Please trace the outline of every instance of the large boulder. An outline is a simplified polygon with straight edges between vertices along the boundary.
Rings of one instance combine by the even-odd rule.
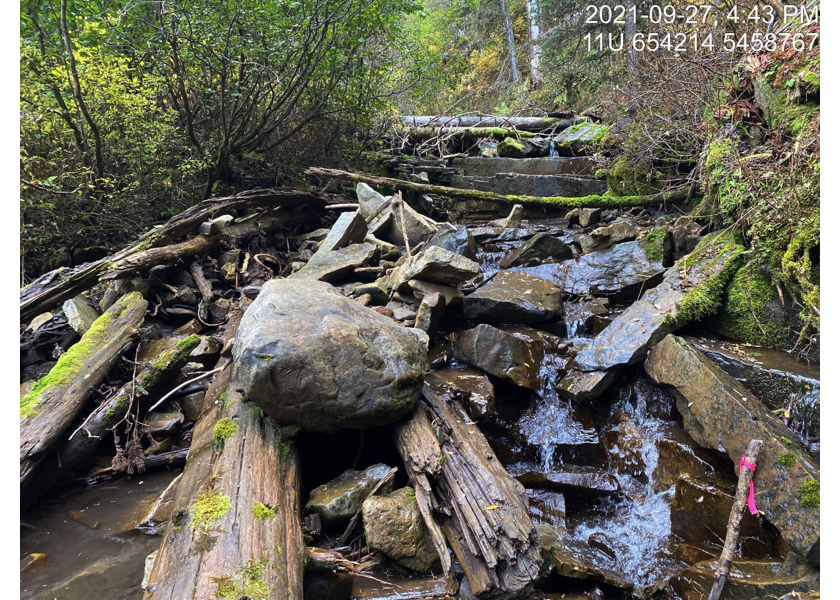
[[[375,485],[391,470],[389,466],[382,464],[376,464],[362,471],[349,469],[336,478],[312,490],[309,500],[305,507],[307,511],[318,513],[321,519],[322,524],[329,525],[350,519],[357,513]]]
[[[360,243],[364,241],[368,231],[367,225],[363,217],[357,212],[344,212],[339,217],[330,231],[319,247],[316,256],[322,252],[326,252],[340,249],[352,243]]]
[[[370,233],[378,237],[383,238],[399,247],[405,247],[403,227],[411,248],[435,234],[438,229],[405,202],[399,209],[395,211],[393,205],[385,207],[377,214],[378,210],[391,199],[383,197],[365,183],[358,183],[356,191],[360,206],[359,213],[367,220]]]
[[[422,376],[426,369],[426,349],[412,332],[381,315],[344,296],[329,284],[306,280],[278,279],[266,283],[257,299],[248,307],[242,319],[233,349],[236,379],[247,397],[278,422],[296,424],[306,430],[330,433],[343,428],[368,428],[391,423],[410,413],[422,386]]]
[[[537,234],[522,244],[502,259],[500,265],[502,269],[523,265],[534,266],[549,261],[558,262],[572,258],[573,254],[571,248],[559,239],[544,232]]]
[[[683,418],[686,431],[702,446],[726,452],[737,467],[750,441],[755,438],[763,441],[753,480],[756,492],[756,505],[777,528],[788,543],[815,565],[819,565],[820,520],[819,499],[820,467],[810,458],[804,443],[742,385],[724,372],[701,353],[680,338],[670,335],[652,349],[645,363],[645,369],[655,382],[674,388],[677,398],[677,406]]]
[[[596,229],[589,234],[580,236],[579,241],[583,253],[587,254],[610,247],[615,244],[635,239],[636,235],[636,228],[631,222],[622,220],[623,221],[616,221],[610,224]]]
[[[563,302],[561,290],[549,281],[521,273],[502,271],[490,282],[464,298],[463,303],[464,316],[469,320],[501,324],[533,324],[549,320],[563,315]]]
[[[539,369],[544,355],[544,342],[535,332],[515,329],[505,330],[482,324],[460,334],[455,345],[455,357],[492,375],[508,380],[517,385],[534,390],[540,389]]]
[[[419,573],[427,573],[433,569],[440,569],[440,561],[430,533],[419,510],[413,488],[407,487],[396,491],[387,496],[371,496],[362,504],[362,514],[366,539],[370,549],[379,551],[400,564]]]
[[[444,248],[437,246],[432,246],[422,252],[407,258],[404,263],[394,269],[386,278],[385,285],[391,289],[408,288],[408,282],[413,279],[439,284],[456,286],[480,274],[480,267],[478,263]]]

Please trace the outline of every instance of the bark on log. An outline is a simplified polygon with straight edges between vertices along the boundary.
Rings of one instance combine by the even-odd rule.
[[[580,197],[541,197],[510,195],[504,195],[467,189],[461,189],[435,185],[423,184],[384,177],[374,176],[338,170],[312,167],[307,170],[308,174],[354,182],[362,182],[370,185],[412,191],[420,193],[483,201],[541,205],[567,209],[582,208],[614,208],[653,205],[684,200],[686,196],[686,189],[649,195],[620,197],[607,195],[592,195]]]
[[[209,386],[202,415],[196,425],[188,460],[174,500],[174,511],[152,570],[145,598],[149,600],[180,600],[184,598],[247,597],[275,600],[302,597],[303,565],[306,553],[299,521],[300,474],[297,451],[284,433],[254,405],[245,401],[232,377],[233,366],[228,358],[222,358],[219,366],[225,366]],[[234,327],[227,333],[232,336]]]
[[[167,339],[156,352],[145,361],[137,370],[136,376],[122,387],[113,397],[99,405],[88,417],[80,428],[70,438],[59,445],[55,454],[51,453],[41,464],[35,474],[21,490],[21,502],[25,505],[36,500],[63,476],[94,454],[101,440],[122,420],[135,401],[140,402],[142,397],[157,390],[187,362],[190,352],[200,343],[200,337],[194,334],[189,336],[180,336]]]
[[[571,126],[588,121],[588,119],[581,117],[560,118],[554,117],[516,117],[476,116],[401,116],[400,120],[405,127],[416,128],[505,128],[533,132],[548,130],[560,131]]]
[[[430,490],[440,504],[438,509],[443,515],[443,530],[465,570],[473,593],[482,598],[511,598],[525,595],[537,578],[541,562],[538,537],[528,512],[524,488],[509,475],[495,456],[481,432],[468,418],[462,407],[433,392],[428,386],[424,386],[421,406],[407,423],[401,425],[396,436],[397,446],[415,487],[415,492],[420,503],[420,490]],[[434,433],[431,423],[435,423],[438,433]],[[441,455],[432,457],[438,447]]]
[[[754,470],[742,466],[740,473],[735,496],[728,523],[726,539],[715,575],[714,583],[709,596],[709,600],[719,600],[731,567],[739,536],[741,519],[745,506],[750,483],[753,478]],[[744,456],[745,462],[753,465],[757,464],[757,458],[762,444],[762,440],[751,440]]]
[[[48,375],[37,382],[30,393],[20,400],[20,483],[23,487],[30,479],[48,451],[52,449],[82,409],[91,389],[101,383],[124,351],[139,334],[138,329],[143,320],[147,303],[137,292],[125,296],[98,318],[80,341],[63,354]]]
[[[273,227],[280,223],[290,226],[305,222],[319,215],[321,210],[328,204],[347,201],[343,196],[291,188],[278,188],[245,192],[234,196],[207,200],[172,218],[161,227],[150,230],[134,243],[106,258],[71,269],[58,269],[45,274],[20,291],[20,318],[22,322],[42,313],[90,288],[101,279],[114,279],[135,273],[131,267],[140,268],[147,265],[151,255],[138,260],[135,256],[151,249],[162,248],[192,232],[196,232],[202,222],[226,214],[234,215],[239,210],[251,208],[274,208],[263,215],[270,215],[271,219],[265,218],[256,226],[264,230],[270,223]],[[222,236],[204,236],[205,244],[195,241],[192,246],[197,250],[206,247],[206,238],[211,237],[217,244]],[[184,246],[182,250],[187,251],[191,246]]]

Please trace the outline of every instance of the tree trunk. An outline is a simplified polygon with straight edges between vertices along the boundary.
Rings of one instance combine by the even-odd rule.
[[[228,358],[222,358],[219,366],[224,368],[214,379],[207,392],[203,413],[196,425],[187,463],[174,499],[174,510],[150,575],[146,600],[180,600],[184,598],[248,597],[276,600],[302,597],[303,566],[306,555],[299,519],[300,471],[297,451],[285,433],[256,406],[246,401],[238,390],[240,386],[232,379],[233,365]],[[225,334],[229,340],[233,337],[239,316]]]
[[[81,428],[59,446],[55,455],[51,453],[42,463],[29,483],[21,489],[21,502],[25,505],[36,500],[63,476],[71,471],[74,467],[94,454],[102,439],[121,422],[135,401],[141,402],[142,396],[155,391],[175,374],[186,362],[190,352],[200,343],[200,337],[194,334],[186,337],[175,337],[166,339],[159,350],[140,366],[133,380],[128,382],[110,399],[99,405],[88,417]]]
[[[267,225],[274,227],[281,225],[291,226],[317,218],[328,203],[340,202],[347,199],[340,196],[292,188],[278,188],[244,192],[235,196],[205,201],[172,218],[162,227],[153,229],[142,236],[133,244],[102,260],[85,264],[73,269],[58,269],[45,274],[20,291],[20,320],[24,322],[83,292],[99,282],[100,278],[111,279],[116,278],[115,273],[133,274],[136,270],[148,265],[144,262],[151,254],[139,260],[134,256],[145,251],[161,248],[198,229],[202,222],[227,214],[235,215],[239,210],[253,208],[275,208],[266,214],[266,223],[256,223],[257,227],[264,231]],[[191,246],[183,246],[184,251],[206,247],[207,240],[194,240]],[[223,238],[217,236],[215,243]]]
[[[524,488],[509,475],[498,460],[481,432],[469,419],[461,405],[435,393],[424,385],[421,404],[409,422],[400,426],[396,434],[397,446],[413,482],[418,502],[426,503],[425,512],[438,503],[437,511],[443,515],[443,530],[465,571],[473,593],[481,598],[513,598],[526,594],[538,576],[541,561],[538,536],[529,516]],[[435,423],[437,436],[430,424]]]
[[[540,8],[537,0],[526,0],[526,10],[528,14],[529,24],[530,73],[531,77],[531,87],[536,88],[541,84],[540,61],[541,49],[539,45],[540,35]]]
[[[99,385],[122,354],[138,335],[138,330],[143,320],[147,303],[137,292],[125,296],[98,318],[80,341],[63,354],[48,375],[36,382],[31,392],[20,401],[20,483],[22,487],[28,483],[38,465],[55,445],[82,409],[91,389]]]
[[[401,116],[400,120],[404,126],[415,128],[431,127],[436,128],[510,128],[511,133],[514,129],[522,131],[537,132],[549,129],[559,131],[579,123],[587,122],[587,118],[579,117],[516,117],[476,116],[438,116]]]
[[[634,49],[633,42],[633,38],[636,33],[636,13],[635,9],[636,5],[635,0],[626,0],[625,33],[625,44],[627,48],[627,63],[628,85],[629,90],[628,107],[631,116],[635,115],[638,109],[637,87],[638,81],[638,63],[639,53]]]
[[[715,575],[714,583],[709,596],[709,600],[719,600],[731,567],[738,541],[741,520],[751,482],[753,478],[754,471],[746,467],[741,467],[738,483],[728,523],[726,539]],[[744,456],[745,462],[755,467],[758,455],[762,444],[762,440],[751,440]]]
[[[507,43],[509,59],[512,75],[511,79],[514,84],[518,83],[520,78],[516,50],[515,40],[508,7],[507,0],[499,0],[500,7],[502,12],[504,26]]]
[[[532,204],[571,209],[578,208],[614,208],[652,205],[683,200],[686,194],[685,189],[642,196],[615,197],[606,195],[593,195],[581,197],[543,197],[504,195],[467,189],[454,188],[442,186],[416,183],[397,179],[367,175],[332,169],[312,167],[307,170],[307,174],[356,182],[363,182],[371,185],[455,198],[517,204]]]

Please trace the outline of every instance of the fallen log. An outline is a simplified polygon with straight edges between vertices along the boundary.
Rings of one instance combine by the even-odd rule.
[[[168,338],[156,352],[137,368],[136,375],[111,398],[103,402],[89,415],[78,429],[41,463],[35,474],[21,489],[21,503],[28,504],[36,500],[63,476],[71,471],[80,463],[94,454],[101,440],[125,418],[126,414],[144,395],[154,392],[187,362],[189,354],[200,342],[200,336],[194,334],[187,336]]]
[[[298,453],[289,439],[289,430],[282,430],[258,408],[244,399],[232,377],[233,366],[228,358],[222,358],[219,365],[223,369],[216,376],[208,389],[203,412],[196,424],[187,464],[174,498],[174,510],[150,575],[145,598],[149,600],[195,598],[260,598],[274,600],[302,597],[303,568],[306,552],[299,520],[300,475]],[[225,334],[231,340],[235,324]]]
[[[147,303],[137,292],[123,297],[96,320],[80,341],[63,354],[48,375],[36,382],[32,389],[20,402],[20,483],[22,487],[27,484],[47,452],[53,448],[84,406],[91,389],[103,381],[114,364],[138,335],[138,329],[143,320]]]
[[[179,258],[189,255],[182,253],[212,247],[225,237],[225,231],[213,236],[201,236],[204,240],[191,241],[177,251],[158,255],[145,253],[150,250],[163,248],[192,232],[197,232],[201,223],[223,215],[234,215],[242,209],[272,208],[258,217],[252,227],[264,231],[279,224],[291,226],[316,218],[327,204],[347,201],[343,196],[292,188],[277,188],[244,192],[235,196],[207,200],[170,219],[166,224],[148,231],[132,244],[110,256],[72,269],[63,268],[46,273],[20,291],[20,318],[22,322],[42,313],[90,288],[101,279],[117,279],[131,274],[169,256]]]
[[[589,122],[588,118],[580,117],[559,118],[555,117],[507,117],[485,116],[401,116],[400,120],[403,125],[412,128],[507,128],[535,132],[549,129],[559,131],[580,123]]]
[[[750,440],[750,442],[743,458],[737,487],[728,523],[726,538],[714,579],[714,583],[709,595],[709,600],[719,600],[730,571],[738,541],[741,519],[747,500],[759,451],[762,445],[762,440]]]
[[[439,503],[438,511],[442,514],[443,531],[462,565],[474,594],[482,598],[511,598],[521,596],[528,592],[537,578],[541,561],[538,537],[528,512],[524,488],[509,475],[498,460],[481,432],[468,418],[462,406],[434,393],[427,384],[422,391],[422,407],[416,411],[409,422],[401,425],[395,439],[410,478],[416,483],[415,493],[420,503],[421,490],[431,490]],[[429,454],[438,448],[441,454],[435,459]],[[430,423],[435,423],[436,435]]]
[[[682,189],[650,195],[632,196],[617,196],[609,193],[601,195],[591,195],[580,197],[564,197],[556,196],[542,197],[511,195],[503,195],[489,192],[418,183],[391,178],[368,175],[338,170],[312,167],[307,170],[307,174],[356,182],[396,189],[463,199],[520,204],[540,205],[566,209],[583,208],[613,208],[654,205],[670,202],[677,202],[685,199],[688,190]]]

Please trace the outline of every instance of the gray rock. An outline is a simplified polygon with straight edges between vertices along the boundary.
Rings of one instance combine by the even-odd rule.
[[[562,316],[563,312],[562,290],[547,280],[521,273],[502,271],[491,281],[463,299],[463,308],[465,317],[470,320],[501,324],[534,324]]]
[[[702,446],[726,452],[736,466],[752,438],[763,441],[754,480],[757,507],[779,530],[785,540],[815,566],[819,565],[820,520],[819,501],[820,468],[808,455],[805,445],[745,388],[681,338],[670,335],[653,348],[645,363],[645,369],[655,382],[674,388],[677,396],[677,407],[682,415],[686,431]]]
[[[426,295],[438,293],[444,298],[446,305],[461,304],[464,296],[462,291],[454,287],[431,283],[423,281],[413,280],[409,280],[408,285],[412,290],[415,298],[422,300]]]
[[[415,318],[417,315],[416,311],[409,306],[397,301],[391,301],[386,304],[387,308],[391,309],[394,319],[398,321]]]
[[[348,470],[338,477],[314,489],[311,493],[305,509],[309,512],[318,512],[323,525],[330,525],[341,521],[350,519],[360,508],[374,486],[390,471],[390,467],[380,463],[367,468],[363,471]],[[390,491],[390,484],[386,484],[384,492]]]
[[[622,490],[617,478],[609,473],[592,468],[568,466],[548,473],[536,472],[528,472],[520,475],[515,478],[527,488],[534,488],[555,490],[587,497],[616,494]]]
[[[547,560],[550,570],[558,576],[597,581],[619,588],[626,589],[632,588],[633,584],[620,574],[604,564],[606,562],[602,553],[583,542],[571,539],[566,539],[563,544],[551,547],[549,559]]]
[[[386,277],[387,287],[391,289],[399,289],[407,287],[408,282],[413,279],[447,285],[458,285],[480,274],[480,267],[478,263],[440,247],[434,246],[409,258]]]
[[[359,212],[368,223],[369,232],[378,237],[383,238],[399,247],[404,247],[405,243],[403,238],[402,215],[405,214],[405,221],[404,225],[409,243],[413,247],[436,233],[437,228],[405,202],[395,211],[393,206],[389,206],[383,210],[375,217],[373,216],[382,205],[389,201],[364,183],[358,183],[356,190],[360,205]]]
[[[495,411],[495,393],[493,385],[486,375],[475,369],[468,367],[446,368],[426,374],[425,381],[436,393],[459,399],[464,405],[471,419],[476,420],[487,416]]]
[[[509,380],[517,385],[534,390],[540,389],[539,370],[544,354],[544,343],[537,333],[528,330],[510,329],[504,330],[484,324],[460,333],[455,345],[455,357],[492,375]]]
[[[200,229],[199,231],[201,235],[211,235],[219,232],[226,228],[234,221],[234,217],[230,215],[223,215],[210,221],[204,222],[200,225]]]
[[[591,122],[589,123],[583,123],[567,128],[555,135],[553,139],[559,151],[567,148],[573,152],[578,153],[588,146],[596,144],[598,139],[603,137],[611,129],[611,125],[603,125]]]
[[[502,269],[525,265],[534,266],[549,261],[558,262],[572,258],[573,253],[570,247],[560,240],[546,233],[538,233],[518,247],[502,259],[500,265]]]
[[[353,272],[355,268],[368,265],[378,251],[377,245],[366,243],[353,244],[341,249],[324,253],[316,253],[308,263],[290,277],[297,279],[309,279],[318,281],[329,282],[337,281]]]
[[[615,379],[617,371],[591,371],[585,372],[575,369],[571,369],[561,380],[555,388],[559,395],[565,398],[573,400],[578,400],[593,399],[599,397],[612,383]]]
[[[362,511],[366,539],[370,548],[379,551],[400,564],[420,573],[427,573],[432,570],[440,568],[438,555],[427,527],[419,510],[413,488],[407,487],[396,491],[387,496],[372,496],[363,502]]]
[[[323,252],[329,252],[343,248],[353,243],[360,243],[364,241],[368,231],[367,224],[362,216],[357,212],[344,212],[339,217],[328,234],[319,247],[315,255],[316,256]]]
[[[64,302],[62,306],[63,311],[71,327],[80,335],[86,333],[100,315],[87,301],[83,296],[78,296]]]
[[[421,302],[416,314],[415,326],[428,334],[431,339],[438,330],[444,318],[446,310],[446,301],[440,293],[426,294]]]
[[[522,221],[522,217],[524,209],[523,205],[519,204],[515,204],[512,208],[509,215],[504,221],[502,226],[506,229],[516,229],[520,227]]]
[[[426,350],[414,334],[390,319],[344,296],[330,285],[315,281],[284,279],[269,281],[258,298],[246,310],[239,328],[233,350],[236,378],[248,398],[278,422],[297,424],[307,430],[331,433],[343,428],[369,428],[394,422],[410,412],[422,386],[422,376],[426,369]]]
[[[628,221],[616,221],[608,225],[597,228],[591,234],[580,236],[579,241],[582,250],[584,254],[588,254],[597,250],[601,250],[618,243],[635,239],[636,235],[636,229],[634,225]]]
[[[561,288],[564,293],[581,296],[594,295],[615,295],[617,300],[635,300],[643,284],[664,271],[660,260],[652,259],[647,256],[643,242],[632,241],[616,245],[606,249],[581,256],[577,259],[555,264],[545,264],[534,267],[513,267],[512,270],[547,279]]]
[[[473,261],[477,261],[477,245],[475,239],[470,232],[465,226],[458,226],[453,230],[447,225],[443,225],[422,249],[425,250],[433,246],[441,247],[467,258]]]
[[[144,573],[143,578],[141,584],[141,589],[146,590],[149,583],[152,570],[159,551],[160,550],[156,550],[148,555],[145,560],[144,565]]]

